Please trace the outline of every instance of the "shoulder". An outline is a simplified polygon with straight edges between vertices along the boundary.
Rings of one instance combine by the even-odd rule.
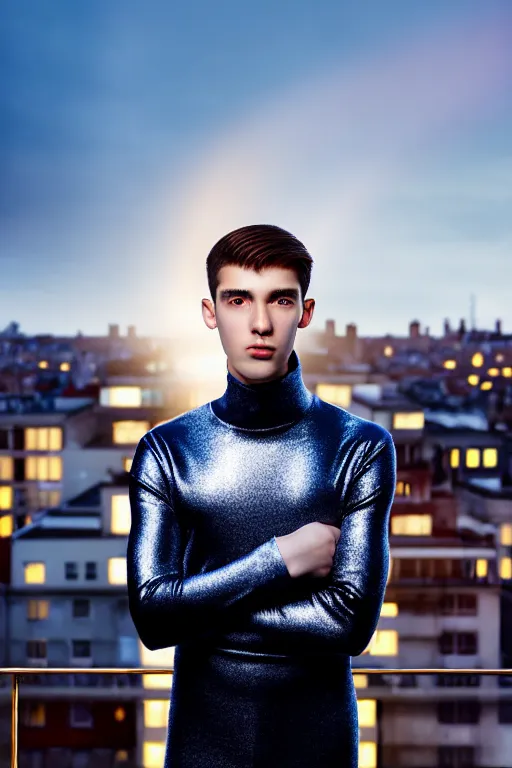
[[[206,404],[155,425],[141,437],[136,447],[130,474],[135,476],[148,467],[152,466],[156,469],[160,468],[168,473],[172,464],[172,447],[180,444],[195,435],[200,434],[208,416],[208,404]]]
[[[209,402],[198,407],[183,413],[163,422],[158,423],[144,435],[148,442],[155,444],[162,443],[170,444],[177,439],[183,439],[189,433],[194,433],[206,423],[209,417]]]
[[[393,446],[393,439],[391,433],[384,427],[376,422],[364,418],[348,411],[342,407],[320,399],[316,396],[318,401],[317,406],[317,411],[321,420],[327,428],[339,430],[340,438],[347,438],[347,434],[355,442],[364,442],[373,446],[382,443]]]

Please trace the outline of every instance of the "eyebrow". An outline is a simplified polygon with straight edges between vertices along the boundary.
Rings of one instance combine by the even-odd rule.
[[[243,289],[225,289],[220,292],[220,300],[226,300],[237,297],[242,297],[250,299],[253,299],[254,297],[251,291]],[[299,296],[299,291],[295,288],[284,288],[282,289],[276,289],[269,294],[269,299],[274,299],[282,297],[289,297],[298,300]]]

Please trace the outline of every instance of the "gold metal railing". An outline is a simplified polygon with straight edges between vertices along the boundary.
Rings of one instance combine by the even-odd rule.
[[[143,675],[148,674],[173,674],[173,668],[104,668],[92,667],[82,668],[12,667],[0,668],[0,675],[11,675],[12,680],[11,695],[11,768],[18,768],[18,719],[19,697],[19,677],[23,675],[78,674],[104,674],[108,675],[131,674]],[[440,674],[445,675],[456,674],[512,676],[512,669],[503,668],[495,669],[441,668],[374,668],[352,667],[352,673],[359,675],[389,675],[393,674],[404,675],[427,675]]]

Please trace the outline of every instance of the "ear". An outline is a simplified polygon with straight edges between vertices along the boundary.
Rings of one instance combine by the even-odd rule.
[[[303,328],[307,327],[310,323],[312,319],[315,305],[315,300],[311,298],[304,301],[304,307],[300,322],[297,327],[299,328]]]
[[[208,328],[213,329],[217,327],[215,311],[215,308],[212,301],[209,299],[202,299],[202,311],[203,319]]]

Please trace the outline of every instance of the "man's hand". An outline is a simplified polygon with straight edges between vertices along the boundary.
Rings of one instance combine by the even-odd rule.
[[[340,529],[334,526],[318,522],[313,522],[303,526],[290,534],[276,538],[279,549],[287,567],[290,576],[295,577],[307,574],[317,577],[324,577],[328,575],[332,567],[335,550],[340,534]]]

